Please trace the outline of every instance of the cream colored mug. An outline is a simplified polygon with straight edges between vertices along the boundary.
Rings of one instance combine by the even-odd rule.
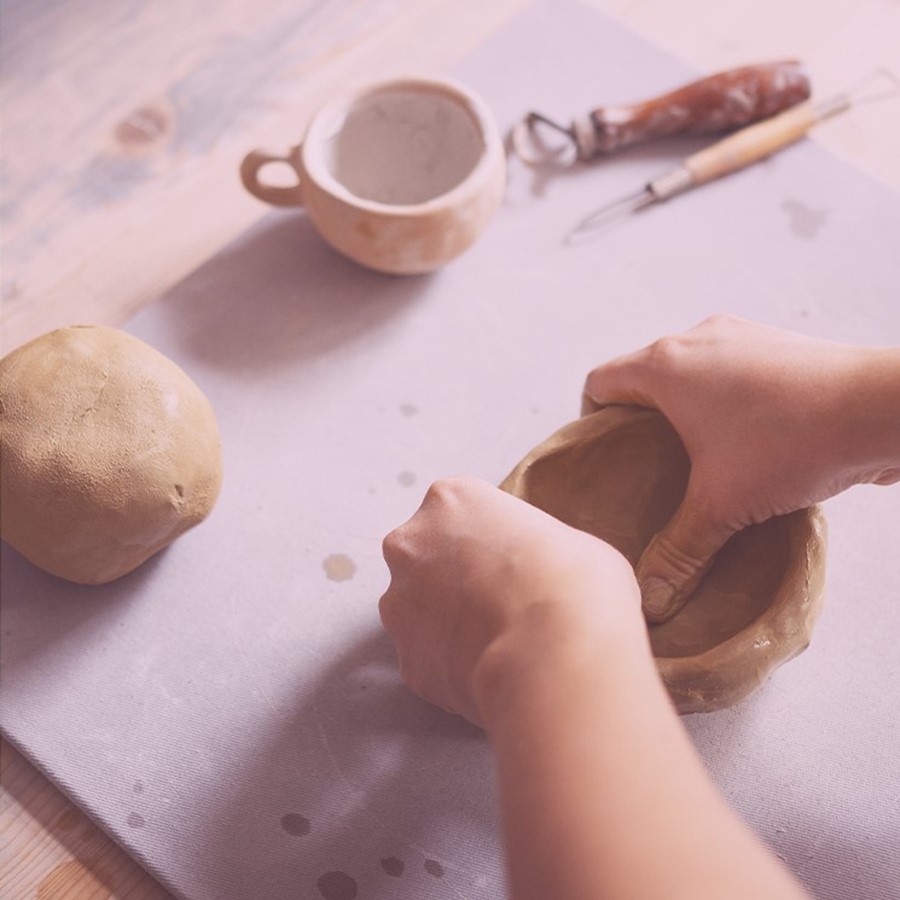
[[[423,273],[438,268],[468,248],[483,230],[501,202],[505,186],[505,153],[502,139],[487,106],[469,90],[451,81],[420,78],[404,78],[364,86],[323,106],[312,118],[302,142],[283,155],[256,150],[245,156],[240,169],[244,186],[257,198],[277,206],[304,206],[319,233],[337,250],[364,265],[380,271],[399,274]],[[262,170],[271,163],[288,164],[297,175],[297,184],[285,187],[265,183]]]

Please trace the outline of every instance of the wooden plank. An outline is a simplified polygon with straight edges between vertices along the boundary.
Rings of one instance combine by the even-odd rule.
[[[8,743],[3,742],[0,752],[0,777],[4,786],[0,798],[0,833],[3,837],[2,862],[0,869],[0,896],[14,900],[29,898],[40,900],[99,900],[115,897],[130,900],[165,900],[171,896],[72,804]]]
[[[181,3],[177,0],[111,5],[99,0],[83,0],[76,15],[64,0],[40,4],[8,4],[5,26],[9,54],[0,98],[7,126],[7,195],[1,211],[4,231],[2,347],[4,351],[51,328],[74,322],[122,322],[264,214],[266,208],[243,192],[235,172],[244,152],[263,143],[285,147],[298,140],[310,115],[325,98],[353,82],[412,71],[440,71],[523,6],[523,0],[481,2],[374,0],[229,0],[219,3]]]

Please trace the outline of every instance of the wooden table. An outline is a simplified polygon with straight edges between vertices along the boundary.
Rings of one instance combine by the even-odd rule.
[[[3,238],[0,344],[4,352],[49,329],[77,321],[121,323],[266,213],[266,208],[235,187],[238,162],[250,147],[282,148],[296,140],[313,109],[346,81],[410,72],[440,72],[525,6],[525,0],[206,0],[142,3],[138,0],[25,3],[2,0]],[[687,0],[591,0],[704,71],[792,55],[808,62],[816,96],[823,97],[859,82],[876,67],[900,61],[900,6],[896,0]],[[12,898],[161,898],[169,896],[11,747],[3,746],[0,803],[0,896]],[[818,128],[813,137],[891,187],[900,189],[900,99],[863,107]]]

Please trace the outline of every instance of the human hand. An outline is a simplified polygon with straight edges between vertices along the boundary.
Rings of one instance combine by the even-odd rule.
[[[602,656],[607,645],[615,645],[615,651],[643,654],[652,663],[640,609],[640,597],[631,566],[614,548],[475,478],[454,478],[437,482],[429,490],[417,514],[385,538],[383,551],[393,579],[380,604],[381,619],[397,647],[402,677],[423,698],[486,728],[490,714],[485,692],[523,683],[527,673],[553,666],[556,654],[584,646],[590,655]]]
[[[658,408],[678,431],[693,464],[685,496],[674,516],[648,546],[636,568],[647,619],[663,622],[680,608],[699,584],[718,550],[738,529],[828,498],[859,482],[886,484],[900,479],[900,358],[897,351],[876,350],[819,340],[721,315],[708,320],[685,333],[666,337],[639,351],[596,368],[588,376],[585,388],[585,411],[608,404],[627,403]]]

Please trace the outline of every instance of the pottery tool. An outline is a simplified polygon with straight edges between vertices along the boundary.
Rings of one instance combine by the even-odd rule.
[[[788,60],[741,67],[720,72],[689,83],[671,92],[632,105],[599,107],[568,125],[563,125],[537,112],[530,112],[510,133],[512,148],[521,160],[532,166],[566,166],[611,154],[638,143],[675,134],[706,134],[731,130],[774,115],[807,99],[810,95],[810,82],[800,62]]]
[[[879,69],[853,89],[816,103],[803,103],[766,120],[749,126],[688,157],[675,169],[649,182],[640,190],[602,207],[585,218],[567,236],[568,243],[619,218],[746,167],[788,146],[803,137],[816,125],[849,109],[870,102],[900,96],[900,80],[888,70]],[[864,94],[864,89],[879,78],[891,81],[890,87]]]

